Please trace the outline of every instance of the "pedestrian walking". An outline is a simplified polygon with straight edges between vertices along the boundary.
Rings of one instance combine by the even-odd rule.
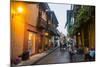
[[[62,48],[62,44],[60,40],[60,51]]]
[[[73,52],[72,47],[73,46],[69,45],[69,50],[70,62],[74,61],[73,60]]]
[[[67,47],[67,42],[66,37],[64,37],[63,44],[63,48],[66,49]]]

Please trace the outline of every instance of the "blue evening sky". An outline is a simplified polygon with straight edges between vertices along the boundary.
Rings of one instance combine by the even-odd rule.
[[[50,3],[48,4],[51,10],[54,11],[56,16],[59,23],[59,25],[57,29],[65,35],[67,34],[67,29],[63,27],[65,27],[66,20],[67,16],[66,18],[67,10],[70,10],[71,5],[67,4],[58,4]]]

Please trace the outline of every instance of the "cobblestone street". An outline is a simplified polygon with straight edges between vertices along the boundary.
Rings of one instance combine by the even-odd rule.
[[[41,60],[36,63],[37,64],[49,64],[62,63],[69,63],[70,62],[69,53],[68,54],[67,50],[62,50],[61,52],[59,48],[57,49],[53,52],[47,56],[45,57]]]

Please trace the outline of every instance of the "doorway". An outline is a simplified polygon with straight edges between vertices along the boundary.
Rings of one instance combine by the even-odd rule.
[[[28,32],[28,46],[29,54],[32,55],[35,53],[35,49],[36,39],[36,34],[32,32]]]

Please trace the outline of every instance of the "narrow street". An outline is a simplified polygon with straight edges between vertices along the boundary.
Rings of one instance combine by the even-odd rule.
[[[82,62],[91,61],[95,61],[95,7],[93,6],[80,5],[66,4],[57,4],[42,2],[21,2],[13,1],[15,2],[11,2],[11,43],[11,64],[14,65],[35,65],[50,64],[69,63]],[[65,49],[59,49],[61,48],[67,48]]]
[[[67,50],[63,50],[61,51],[58,47],[56,50],[42,59],[35,64],[38,65],[45,64],[49,64],[62,63],[69,63],[70,61],[69,56],[69,52],[68,54]]]

